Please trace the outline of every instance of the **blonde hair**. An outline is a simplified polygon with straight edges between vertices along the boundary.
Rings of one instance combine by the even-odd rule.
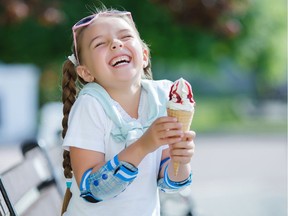
[[[82,78],[77,75],[76,69],[74,65],[71,61],[67,59],[63,64],[62,73],[62,93],[63,111],[62,128],[63,126],[62,135],[63,139],[66,134],[68,127],[68,120],[70,111],[76,99],[78,93],[82,87],[86,82]],[[148,45],[142,40],[141,41],[140,35],[132,19],[132,18],[117,15],[120,11],[115,10],[111,9],[102,8],[100,11],[98,8],[95,14],[104,13],[110,13],[112,17],[114,13],[116,18],[117,17],[124,19],[128,24],[132,26],[136,33],[144,49],[148,50],[148,64],[144,69],[144,73],[141,78],[148,79],[152,79],[150,52]],[[73,175],[72,170],[69,151],[64,150],[63,155],[63,163],[62,165],[64,169],[64,175],[66,179],[71,179]],[[80,28],[76,31],[77,49],[76,51],[74,45],[72,45],[72,48],[74,55],[79,57],[78,61],[81,62],[81,35],[83,35],[83,30],[86,28],[82,27],[84,28]],[[66,211],[72,194],[69,188],[67,188],[64,198],[62,206],[62,211],[61,215]]]

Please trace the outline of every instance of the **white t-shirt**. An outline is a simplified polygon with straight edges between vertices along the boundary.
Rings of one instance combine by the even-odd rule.
[[[146,156],[139,165],[137,178],[126,188],[126,190],[114,198],[96,203],[90,203],[81,198],[78,185],[73,177],[71,191],[73,195],[71,199],[65,216],[136,216],[160,216],[159,196],[157,186],[157,179],[161,160],[162,150],[168,146],[160,148]],[[125,148],[125,144],[117,142],[110,136],[111,129],[115,126],[112,120],[108,118],[100,103],[93,97],[89,95],[80,95],[73,106],[69,116],[69,127],[64,140],[63,145],[65,149],[69,150],[69,146],[73,146],[96,151],[101,152],[105,154],[105,160],[108,161]],[[137,120],[132,118],[122,109],[120,105],[115,102],[116,106],[123,119],[131,121],[138,121],[143,125],[147,119],[147,110],[149,109],[148,96],[147,92],[142,88]],[[158,104],[158,106],[164,106],[167,104]],[[166,94],[168,99],[169,87]]]

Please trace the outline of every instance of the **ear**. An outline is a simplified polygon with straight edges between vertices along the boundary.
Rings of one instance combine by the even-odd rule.
[[[92,82],[94,81],[94,77],[91,74],[87,67],[86,67],[82,65],[78,66],[76,68],[77,73],[84,81],[88,82]]]
[[[149,60],[149,51],[148,50],[144,48],[143,51],[143,68],[146,68],[148,64]]]

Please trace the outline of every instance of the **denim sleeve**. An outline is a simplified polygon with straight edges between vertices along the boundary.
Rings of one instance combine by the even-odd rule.
[[[130,163],[118,160],[118,154],[113,159],[109,161],[95,173],[92,173],[92,169],[87,170],[83,175],[80,185],[80,192],[81,192],[80,196],[86,200],[86,201],[94,203],[114,197],[118,195],[126,189],[128,185],[130,185],[137,176],[138,172],[138,169]]]

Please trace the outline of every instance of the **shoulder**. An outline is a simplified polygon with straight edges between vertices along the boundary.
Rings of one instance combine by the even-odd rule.
[[[103,108],[97,99],[92,96],[91,96],[87,94],[83,95],[80,95],[75,102],[72,107],[70,115],[73,116],[77,113],[81,115],[89,116],[93,118],[98,117],[96,116],[103,118],[105,115],[106,117],[105,112]]]
[[[97,109],[101,108],[101,106],[98,100],[94,97],[88,94],[82,94],[84,95],[80,95],[75,102],[76,103],[72,106],[78,107],[82,107],[80,108],[88,110],[92,108],[94,109],[97,108]]]

